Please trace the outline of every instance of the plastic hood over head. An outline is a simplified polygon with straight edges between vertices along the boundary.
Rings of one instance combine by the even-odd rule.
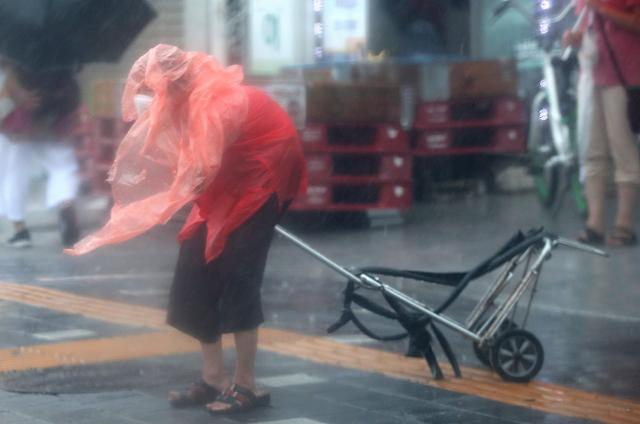
[[[130,71],[124,91],[122,108],[124,121],[135,121],[118,148],[115,159],[109,174],[114,204],[109,221],[102,229],[78,242],[68,253],[74,255],[84,254],[104,245],[122,242],[138,236],[156,225],[165,223],[179,210],[198,196],[202,189],[215,179],[220,168],[223,151],[237,136],[246,118],[248,105],[247,94],[242,87],[243,73],[240,66],[223,67],[212,57],[203,53],[183,51],[173,46],[159,44],[137,60]],[[139,116],[133,99],[140,94],[153,96],[150,107]]]

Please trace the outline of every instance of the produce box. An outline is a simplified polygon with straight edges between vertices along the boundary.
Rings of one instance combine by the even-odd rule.
[[[518,75],[515,61],[509,60],[488,60],[484,61],[469,61],[453,63],[450,66],[450,86],[452,99],[490,97],[517,96],[518,84]]]
[[[376,85],[366,84],[318,84],[307,86],[307,121],[313,123],[401,123],[403,116],[402,112],[406,109],[403,105],[403,88],[399,86]]]

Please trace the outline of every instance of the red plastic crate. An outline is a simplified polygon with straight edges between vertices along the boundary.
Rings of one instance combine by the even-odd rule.
[[[526,149],[526,141],[524,125],[499,127],[450,129],[446,130],[429,130],[421,131],[416,137],[414,153],[421,156],[434,156],[457,155],[485,153],[524,153]]]
[[[390,152],[406,152],[410,148],[408,134],[398,125],[391,124],[371,125],[340,125],[310,124],[300,131],[300,137],[303,147],[306,151],[349,152],[365,152],[369,151]]]
[[[339,184],[324,183],[316,184],[309,184],[306,194],[297,198],[291,206],[291,210],[302,211],[364,211],[376,209],[409,209],[412,204],[412,183],[401,183]]]
[[[306,152],[306,158],[309,181],[335,181],[339,180],[346,181],[366,180],[387,181],[412,181],[412,156],[407,154],[336,154],[312,152]]]
[[[417,109],[414,127],[424,129],[436,129],[489,126],[525,123],[526,119],[524,102],[520,99],[507,97],[487,99],[479,99],[451,102],[442,101],[422,103]]]

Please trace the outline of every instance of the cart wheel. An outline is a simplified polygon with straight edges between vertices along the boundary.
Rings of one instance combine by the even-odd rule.
[[[544,360],[544,352],[540,341],[531,333],[525,330],[517,329],[507,331],[499,336],[493,344],[491,348],[491,363],[493,368],[500,376],[504,381],[519,382],[526,382],[535,377],[542,367]]]
[[[481,348],[477,342],[473,342],[473,349],[476,356],[481,363],[487,367],[491,369],[490,355],[490,342],[485,343]],[[503,322],[498,330],[495,337],[498,337],[505,332],[509,330],[514,330],[518,328],[517,324],[511,320],[507,318]],[[482,321],[476,328],[481,328],[486,321]]]

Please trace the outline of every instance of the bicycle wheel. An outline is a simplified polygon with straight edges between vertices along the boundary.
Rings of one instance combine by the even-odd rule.
[[[550,125],[547,106],[543,105],[536,111],[532,114],[527,147],[531,173],[534,181],[536,193],[543,207],[550,208],[554,203],[558,194],[559,179],[560,179],[559,171],[557,166],[548,166],[549,160],[558,154],[553,141]]]
[[[579,215],[582,219],[586,219],[588,216],[588,206],[585,193],[582,185],[579,179],[579,174],[578,176],[576,171],[572,176],[571,183],[571,190],[573,194],[573,198],[575,205],[576,210]]]

